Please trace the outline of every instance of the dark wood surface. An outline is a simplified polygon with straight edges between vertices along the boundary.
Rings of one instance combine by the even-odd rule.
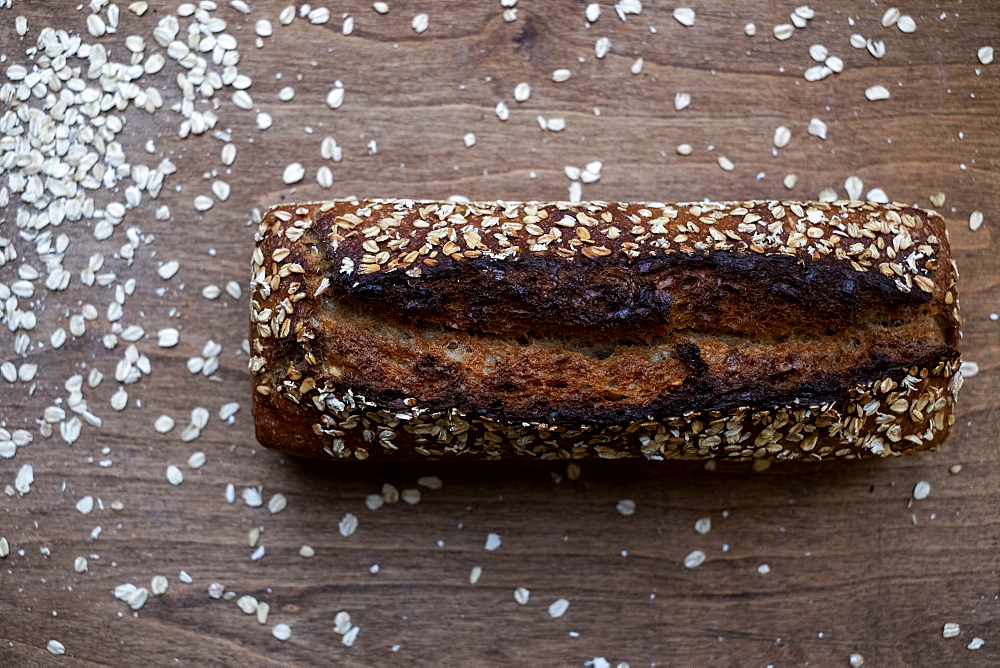
[[[248,18],[221,2],[218,11],[240,42],[240,71],[252,76],[254,103],[275,118],[266,132],[220,92],[219,127],[230,130],[239,154],[230,172],[218,160],[222,143],[210,135],[178,139],[176,62],[150,78],[162,91],[167,107],[154,115],[129,109],[122,143],[146,162],[169,156],[179,165],[156,201],[147,199],[105,243],[95,241],[87,223],[64,223],[71,242],[64,264],[75,276],[67,291],[50,294],[40,285],[34,341],[42,341],[83,303],[94,303],[102,317],[58,351],[33,347],[26,357],[40,366],[35,383],[0,384],[0,425],[32,430],[36,440],[0,464],[3,487],[29,462],[36,478],[29,494],[0,497],[0,532],[12,549],[0,563],[0,664],[580,665],[596,657],[644,665],[846,665],[856,651],[871,665],[1000,665],[1000,519],[1000,400],[999,266],[996,231],[1000,225],[1000,64],[980,66],[975,51],[988,43],[1000,48],[1000,8],[994,2],[906,2],[918,28],[912,35],[879,25],[885,2],[816,3],[817,17],[785,43],[772,38],[771,27],[787,21],[792,3],[696,3],[697,24],[685,29],[655,2],[623,23],[605,1],[599,22],[586,28],[583,2],[520,1],[516,21],[504,22],[499,2],[390,2],[390,14],[378,16],[368,3],[330,3],[331,23],[278,25],[281,2],[255,2]],[[526,199],[565,199],[563,166],[603,160],[602,180],[583,186],[585,199],[811,198],[855,174],[896,200],[930,207],[928,196],[941,190],[960,276],[965,358],[982,369],[965,383],[953,436],[938,452],[894,461],[773,466],[761,474],[741,466],[583,464],[579,481],[554,480],[567,466],[475,465],[340,466],[293,460],[260,449],[253,439],[245,356],[246,300],[202,298],[205,284],[247,283],[253,231],[249,211],[276,201],[352,195]],[[119,281],[137,278],[122,321],[147,330],[138,347],[152,361],[152,374],[130,387],[129,408],[117,413],[108,405],[124,343],[111,352],[100,342],[112,289],[81,286],[77,276],[93,252],[104,252]],[[83,31],[88,9],[62,2],[18,2],[0,13],[0,51],[17,64],[45,26]],[[95,366],[108,377],[84,395],[104,427],[86,427],[74,446],[37,433],[42,411],[64,393],[65,378]],[[402,489],[433,473],[445,482],[415,505],[399,503],[370,512],[363,499],[389,481]],[[99,38],[120,60],[126,34],[142,34],[153,53],[152,27],[175,3],[156,3],[143,18],[122,8],[120,33]],[[223,500],[226,483],[287,495],[289,506],[279,514]],[[845,71],[813,84],[803,80],[811,43],[823,43],[846,63]],[[171,585],[134,614],[111,593],[122,582],[143,586],[162,573]],[[267,626],[206,592],[212,582],[271,604]],[[223,345],[217,382],[189,374],[184,364],[209,338]],[[331,190],[316,185],[320,140],[329,133],[345,148]],[[210,169],[233,186],[229,200],[200,215],[190,205],[195,195],[209,193]],[[139,247],[132,266],[112,257],[129,225],[156,239]],[[181,443],[180,433],[196,405],[213,413],[199,440]],[[362,629],[353,648],[343,646],[331,627],[341,609]],[[881,61],[847,44],[851,32],[886,40],[887,54]],[[0,229],[29,259],[38,259],[14,231],[14,199],[0,216]],[[281,183],[282,168],[294,160],[307,166],[307,178],[292,188]],[[154,332],[169,325],[182,329],[178,347],[158,348]],[[331,111],[323,100],[337,78],[348,89],[343,107]],[[262,525],[263,560],[251,562],[246,532]],[[792,143],[772,157],[772,133],[779,124],[792,128]],[[276,35],[253,47],[253,21],[272,19]],[[336,526],[347,511],[361,519],[357,533],[344,539]],[[565,117],[565,132],[542,132],[536,115]],[[869,103],[863,90],[877,83],[892,89],[891,100]],[[180,260],[180,272],[167,282],[155,275],[159,261]],[[825,142],[805,132],[814,115],[830,125]],[[160,413],[177,420],[175,431],[161,436],[151,426]],[[215,415],[230,400],[243,405],[231,426]],[[106,507],[84,516],[73,505],[88,494]],[[520,80],[533,85],[530,101],[515,104],[511,91]],[[2,327],[0,357],[17,361],[10,332]],[[430,13],[430,29],[417,35],[409,21],[420,10]],[[698,569],[684,569],[683,558],[697,548],[709,556]],[[552,620],[546,607],[560,597],[571,601],[565,616]],[[915,482],[932,484],[927,500],[908,503]],[[269,631],[277,622],[291,625],[292,639],[279,642]],[[973,210],[985,211],[986,224],[974,233],[966,221]],[[635,500],[636,514],[625,518],[614,509],[620,499]],[[570,81],[553,84],[549,73],[560,66],[572,69]],[[595,60],[594,41],[609,36],[611,53]],[[183,485],[167,484],[167,464],[183,469]],[[340,34],[341,12],[355,16],[354,34]],[[16,261],[0,268],[0,283],[16,281]],[[29,18],[24,42],[13,31],[16,14]],[[692,93],[690,108],[673,110],[677,91]],[[200,471],[184,463],[198,449],[208,456]],[[492,111],[501,98],[512,108],[505,124]],[[66,645],[63,658],[44,650],[50,638]],[[503,536],[499,550],[483,550],[489,532]],[[941,637],[946,622],[961,624],[959,638]],[[531,589],[527,606],[514,602],[516,587]],[[89,556],[89,572],[73,572],[76,556]],[[713,520],[706,536],[692,528],[701,516]],[[171,220],[155,221],[155,207],[169,204]],[[720,153],[736,162],[731,174],[716,165]],[[278,89],[295,86],[294,101],[279,102]],[[781,186],[788,172],[800,176],[794,191]],[[153,137],[158,155],[146,157],[141,146]],[[640,76],[628,72],[638,55],[646,61]],[[310,560],[297,555],[303,543],[317,550]],[[693,156],[676,155],[680,142],[694,146]],[[757,37],[742,34],[746,21],[757,23]],[[468,582],[474,565],[484,569],[478,584]],[[478,136],[474,148],[462,145],[466,131]],[[978,651],[965,648],[975,636],[986,642]]]

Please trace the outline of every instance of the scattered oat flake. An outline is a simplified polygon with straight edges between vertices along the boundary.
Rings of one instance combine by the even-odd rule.
[[[442,488],[443,484],[442,480],[436,476],[424,476],[417,479],[417,484],[428,489],[434,490],[438,490]]]
[[[622,499],[617,502],[616,509],[622,516],[630,516],[634,514],[636,510],[636,504],[634,500],[630,499]]]
[[[829,54],[828,48],[821,44],[812,44],[809,48],[809,56],[815,61],[821,63],[825,61]]]
[[[235,415],[239,411],[240,407],[239,402],[229,402],[221,405],[219,412],[219,418],[223,421],[227,421]]]
[[[610,52],[611,42],[609,38],[602,36],[595,41],[595,55],[598,59],[602,59]]]
[[[470,148],[476,144],[476,135],[470,132],[463,135],[463,142],[466,147]]]
[[[485,544],[484,549],[488,551],[494,551],[501,546],[501,535],[494,533],[488,533]]]
[[[875,41],[870,39],[865,41],[867,49],[872,56],[878,59],[884,58],[886,51],[885,43],[882,41]]]
[[[284,623],[279,623],[272,628],[272,635],[279,640],[284,641],[289,639],[292,634],[290,626]]]
[[[242,497],[248,507],[260,507],[263,503],[261,488],[245,488],[242,493]]]
[[[87,572],[89,568],[88,561],[85,557],[81,556],[77,556],[74,560],[74,571],[77,573],[82,573]]]
[[[972,650],[977,650],[984,646],[985,642],[982,637],[974,637],[971,642],[967,645],[967,649]]]
[[[237,599],[236,604],[244,614],[249,615],[255,614],[259,606],[257,599],[249,595],[243,595]]]
[[[675,110],[679,111],[684,109],[688,107],[691,102],[691,98],[690,94],[683,92],[679,92],[675,94],[674,102]]]
[[[545,120],[545,127],[544,129],[555,132],[559,132],[565,129],[566,125],[564,118],[550,118]]]
[[[811,20],[815,15],[815,11],[807,5],[802,5],[796,7],[793,11],[793,15],[801,18],[807,20]]]
[[[525,82],[520,82],[515,86],[513,94],[515,101],[519,102],[524,102],[529,99],[531,92],[531,88],[529,84]]]
[[[272,496],[268,502],[268,509],[271,514],[276,514],[287,508],[287,499],[283,494],[277,493]]]
[[[63,655],[66,653],[66,649],[63,643],[53,639],[48,641],[47,645],[47,649],[51,654],[56,655]]]
[[[845,180],[844,185],[845,190],[850,200],[857,201],[861,200],[864,190],[864,185],[862,181],[859,177],[852,175]]]
[[[762,564],[756,569],[759,574],[765,575],[770,573],[770,566],[767,564]]]
[[[879,85],[875,85],[865,89],[865,95],[868,100],[873,101],[884,100],[890,98],[890,91],[885,86]]]
[[[828,129],[826,123],[820,119],[815,117],[810,120],[807,130],[809,134],[825,140],[827,136]]]
[[[183,474],[177,466],[170,464],[166,470],[166,477],[169,483],[176,486],[183,482]]]
[[[348,537],[354,534],[358,528],[359,522],[357,516],[352,513],[346,513],[338,524],[340,534],[344,537]]]
[[[717,160],[718,163],[721,168],[726,171],[732,171],[736,168],[734,164],[727,156],[719,156]]]
[[[711,517],[704,517],[696,520],[694,527],[696,532],[703,535],[708,533],[711,529]]]
[[[469,580],[470,584],[477,584],[481,577],[484,570],[479,566],[474,566],[471,570],[469,576]]]
[[[775,129],[773,139],[774,146],[777,148],[784,148],[790,143],[791,137],[791,131],[785,126],[780,126]]]
[[[157,272],[162,279],[167,280],[174,276],[177,272],[179,268],[179,262],[175,261],[168,261],[158,267]]]
[[[571,602],[561,597],[548,606],[548,613],[551,618],[558,618],[564,616]]]
[[[285,184],[291,184],[299,182],[304,178],[305,172],[303,165],[298,162],[294,162],[287,165],[284,170],[282,175],[282,179]]]
[[[197,195],[193,201],[193,206],[196,211],[203,212],[207,211],[214,206],[214,200],[210,197],[206,195]]]
[[[167,348],[175,346],[179,341],[179,331],[175,328],[162,328],[157,333],[158,345],[161,347]]]
[[[308,545],[302,545],[299,550],[299,556],[306,558],[312,558],[315,554],[315,549]]]
[[[360,627],[354,626],[345,633],[342,638],[341,643],[346,646],[349,647],[353,646],[354,642],[355,642],[360,631]]]
[[[684,565],[686,568],[693,569],[703,564],[706,559],[706,554],[700,550],[694,550],[684,558]]]
[[[138,610],[142,608],[148,599],[149,591],[144,587],[142,588],[136,588],[127,596],[126,601],[132,610]]]
[[[332,171],[329,166],[323,165],[317,171],[316,178],[317,182],[321,187],[326,188],[332,187],[334,179]]]
[[[825,65],[818,65],[808,68],[804,73],[804,78],[808,81],[813,82],[821,80],[832,74],[833,70]]]
[[[352,628],[350,612],[345,611],[339,611],[334,618],[334,624],[333,631],[339,634],[343,635]]]
[[[981,64],[986,65],[993,63],[994,59],[994,47],[990,46],[983,46],[977,50],[977,56]]]
[[[91,495],[87,495],[79,500],[76,504],[76,509],[81,513],[85,515],[89,514],[93,510],[94,506],[94,499]]]
[[[790,24],[781,24],[773,26],[773,34],[776,39],[783,41],[792,37],[795,31],[795,27]]]
[[[414,16],[411,21],[411,26],[413,30],[419,34],[427,30],[429,26],[429,16],[425,13],[421,13]]]
[[[982,226],[984,221],[984,216],[983,211],[973,211],[969,218],[969,224],[970,230],[975,231],[979,230]]]
[[[410,505],[415,505],[419,503],[421,499],[421,493],[419,489],[413,488],[409,488],[403,490],[400,494],[400,499]]]
[[[168,579],[162,575],[156,575],[151,580],[150,592],[155,595],[162,595],[167,591],[169,584]]]
[[[913,487],[912,495],[914,500],[924,500],[930,495],[931,487],[929,483],[925,481],[920,481]]]
[[[395,486],[389,483],[384,483],[382,489],[381,494],[384,502],[390,504],[398,502],[400,497],[398,490]]]
[[[901,15],[896,22],[896,26],[901,32],[909,34],[915,32],[917,28],[915,20],[910,15]]]
[[[852,653],[849,657],[849,665],[853,668],[858,668],[864,665],[864,659],[862,655],[858,653]]]
[[[564,68],[554,69],[551,75],[552,80],[557,83],[566,82],[571,76],[571,70]]]
[[[944,638],[948,639],[959,636],[961,632],[960,625],[956,623],[946,623],[943,627],[942,634]]]
[[[685,26],[689,27],[695,24],[696,15],[693,9],[685,7],[680,7],[673,10],[673,17],[680,23]]]
[[[154,422],[154,429],[159,433],[167,433],[172,430],[175,424],[173,419],[166,415],[160,415]]]
[[[15,478],[14,488],[22,496],[30,492],[31,485],[34,482],[33,469],[32,465],[28,464],[24,464],[18,471]]]
[[[867,201],[884,204],[889,202],[889,198],[883,189],[879,188],[870,189],[866,195]]]
[[[518,587],[514,592],[514,598],[517,603],[521,605],[525,605],[528,603],[530,596],[530,590],[523,587]]]

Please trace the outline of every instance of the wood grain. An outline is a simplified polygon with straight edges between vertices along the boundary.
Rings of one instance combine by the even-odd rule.
[[[992,3],[906,2],[919,28],[910,36],[878,23],[887,5],[852,0],[820,7],[808,27],[781,43],[770,35],[791,4],[701,2],[694,28],[683,28],[659,5],[621,22],[607,3],[597,24],[585,27],[582,2],[520,1],[516,21],[504,23],[499,2],[391,2],[390,14],[379,16],[367,2],[328,4],[335,18],[327,25],[276,24],[283,2],[255,1],[249,18],[219,3],[241,45],[240,71],[252,75],[255,104],[275,118],[267,132],[221,93],[220,128],[230,129],[239,153],[231,172],[218,161],[222,143],[210,137],[177,138],[177,113],[129,111],[123,138],[131,156],[150,139],[179,166],[159,198],[130,213],[109,244],[97,242],[84,223],[62,226],[72,240],[64,263],[75,275],[66,292],[46,293],[33,339],[42,341],[84,302],[106,311],[112,289],[83,287],[76,278],[92,252],[105,252],[119,280],[138,279],[122,323],[182,329],[179,346],[161,350],[152,336],[138,342],[154,373],[131,386],[128,410],[116,414],[108,405],[121,346],[110,352],[101,342],[103,315],[81,339],[28,352],[41,371],[34,385],[0,383],[0,425],[35,432],[35,442],[0,464],[5,486],[24,462],[35,467],[32,492],[0,501],[0,531],[13,550],[0,564],[0,664],[244,665],[579,665],[597,656],[638,665],[844,665],[855,651],[870,665],[997,665],[1000,661],[998,624],[1000,405],[995,390],[1000,373],[1000,263],[995,242],[1000,191],[1000,65],[979,66],[975,50],[988,43],[1000,48],[1000,7]],[[246,283],[252,237],[250,210],[283,200],[377,196],[561,199],[569,185],[562,168],[602,159],[602,180],[584,187],[584,197],[616,201],[813,197],[854,173],[895,200],[929,206],[928,196],[940,190],[960,271],[965,355],[982,369],[963,389],[955,432],[940,452],[886,462],[775,465],[760,475],[730,464],[708,473],[697,465],[585,464],[580,480],[555,482],[566,466],[465,465],[343,466],[291,460],[256,446],[249,417],[245,299],[204,300],[205,284]],[[84,395],[105,426],[87,428],[74,446],[36,435],[42,411],[64,393],[64,379],[93,367],[109,377]],[[0,51],[17,63],[44,25],[85,32],[86,9],[62,0],[0,9]],[[422,503],[367,510],[362,500],[388,482],[405,489],[431,473],[444,479],[443,490],[423,490]],[[287,495],[289,507],[278,515],[223,500],[226,483]],[[847,64],[844,72],[812,84],[802,80],[810,43],[824,43]],[[170,589],[134,614],[111,594],[124,581],[147,587],[157,573],[170,578]],[[272,605],[267,627],[206,592],[212,581]],[[128,33],[146,35],[172,4],[155,4],[141,19],[122,8],[122,30],[99,41],[117,50]],[[210,339],[223,343],[217,382],[189,375],[183,364]],[[345,148],[330,191],[316,185],[320,140],[329,133]],[[229,201],[197,215],[190,202],[209,190],[212,169],[233,186]],[[129,265],[111,257],[129,225],[151,237]],[[195,406],[207,407],[214,417],[197,441],[182,444],[179,435]],[[354,647],[344,647],[331,628],[340,609],[362,628]],[[847,44],[852,31],[887,41],[882,61]],[[179,99],[174,62],[153,78],[168,104]],[[292,160],[305,164],[308,178],[292,188],[281,184],[281,171]],[[266,556],[252,563],[246,533],[262,525]],[[336,79],[348,90],[343,108],[330,110],[323,100]],[[771,139],[778,124],[793,129],[792,143],[773,157]],[[276,34],[254,49],[253,21],[273,20]],[[347,511],[360,517],[358,533],[344,539],[336,526]],[[863,89],[879,82],[892,90],[890,101],[867,102]],[[73,505],[88,493],[107,507],[83,517]],[[537,115],[567,119],[561,134],[538,130]],[[167,282],[155,275],[159,261],[179,260],[181,271]],[[14,238],[14,203],[0,214],[0,235]],[[244,404],[231,426],[215,416],[229,400]],[[830,125],[825,142],[804,131],[814,115]],[[161,436],[151,426],[160,413],[175,417],[177,429]],[[565,616],[550,620],[545,608],[559,597],[571,601]],[[681,562],[695,548],[708,553],[704,565],[688,571]],[[418,36],[408,24],[421,10],[430,14],[430,29]],[[930,498],[907,506],[918,480],[931,482]],[[165,467],[174,462],[186,475],[179,488],[166,483]],[[514,103],[512,89],[521,80],[533,85],[530,101]],[[195,472],[184,463],[194,450],[206,451],[209,463]],[[600,61],[592,54],[597,36],[611,38],[611,52]],[[282,621],[293,627],[290,641],[276,641],[269,627]],[[986,225],[973,233],[966,222],[973,209],[986,212]],[[52,637],[66,644],[66,657],[52,657],[44,648]],[[28,17],[29,33],[21,42],[12,24],[18,14]],[[560,66],[573,70],[569,82],[553,84],[549,73]],[[353,35],[340,34],[341,12],[357,20]],[[691,107],[673,111],[677,91],[691,92]],[[615,503],[635,499],[636,515],[621,517]],[[942,639],[945,622],[961,623],[961,637]],[[512,109],[504,124],[492,112],[500,98]],[[488,532],[503,536],[498,551],[483,551]],[[16,262],[0,268],[0,283],[16,280]],[[512,598],[519,585],[532,590],[526,607]],[[700,516],[713,519],[707,536],[692,529]],[[72,571],[77,555],[89,556],[89,573]],[[173,218],[156,222],[152,211],[165,202]],[[16,359],[5,327],[0,356]],[[277,90],[294,85],[295,100],[279,103]],[[788,172],[800,177],[790,194],[780,183]],[[736,162],[731,174],[717,167],[718,154]],[[627,71],[638,55],[646,61],[640,76]],[[696,147],[689,158],[674,153],[679,142]],[[317,549],[312,560],[297,556],[302,543]],[[747,20],[759,26],[756,38],[742,35]],[[484,569],[478,585],[467,578],[476,564]],[[974,636],[986,642],[977,652],[965,649]],[[176,579],[181,568],[193,575],[191,586]],[[461,142],[466,131],[478,136],[472,149]]]

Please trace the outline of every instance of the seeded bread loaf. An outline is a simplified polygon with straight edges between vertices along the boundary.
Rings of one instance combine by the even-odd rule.
[[[900,204],[753,201],[705,204],[454,202],[400,200],[348,200],[273,207],[261,221],[253,258],[251,333],[254,419],[260,443],[298,455],[342,459],[643,457],[648,458],[803,459],[899,455],[935,447],[948,435],[959,385],[957,274],[940,215]]]

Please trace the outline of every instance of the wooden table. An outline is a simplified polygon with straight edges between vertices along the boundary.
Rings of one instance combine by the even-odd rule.
[[[697,23],[686,28],[651,1],[641,14],[619,19],[608,2],[594,26],[585,26],[584,3],[521,0],[515,21],[504,22],[500,2],[390,2],[385,16],[366,2],[329,4],[334,19],[322,26],[299,18],[288,28],[276,20],[287,0],[255,2],[247,17],[223,2],[217,12],[240,43],[239,71],[252,77],[253,110],[238,110],[222,90],[218,129],[229,132],[239,152],[231,168],[219,162],[222,143],[211,134],[178,139],[180,99],[171,58],[160,73],[142,78],[162,91],[166,107],[153,115],[130,108],[121,137],[130,157],[153,164],[169,156],[178,167],[158,197],[130,211],[109,242],[96,242],[89,222],[61,225],[71,241],[63,264],[74,273],[66,291],[50,293],[40,284],[34,303],[39,325],[30,336],[43,343],[82,303],[92,303],[102,315],[58,351],[34,345],[25,358],[40,365],[33,383],[0,383],[0,420],[9,430],[28,428],[35,440],[12,459],[0,460],[0,479],[9,486],[23,464],[35,469],[32,491],[0,498],[0,530],[12,552],[0,564],[0,664],[578,665],[603,656],[613,665],[846,665],[853,652],[869,665],[1000,665],[1000,64],[980,66],[977,48],[1000,43],[1000,5],[909,1],[904,9],[916,20],[916,33],[881,26],[887,3],[817,3],[815,17],[786,42],[772,37],[772,26],[787,22],[792,3],[696,3]],[[294,460],[263,450],[253,441],[245,354],[246,294],[205,300],[201,289],[230,281],[246,286],[254,226],[252,210],[278,201],[346,196],[565,199],[569,183],[562,166],[604,161],[600,181],[583,186],[584,198],[616,200],[811,198],[830,186],[844,197],[844,178],[855,175],[895,200],[929,206],[928,196],[940,191],[961,276],[965,360],[978,362],[980,374],[966,381],[952,438],[938,452],[892,461],[774,466],[762,473],[721,465],[714,473],[696,465],[585,464],[577,481],[566,479],[566,465],[338,466]],[[0,12],[0,49],[11,63],[30,64],[24,53],[45,26],[83,31],[86,39],[108,45],[114,59],[128,59],[122,43],[129,33],[145,36],[146,54],[163,51],[151,38],[155,22],[176,4],[156,2],[142,18],[122,4],[119,33],[92,40],[76,2],[17,2]],[[108,351],[101,341],[114,286],[136,278],[135,292],[125,301],[122,325],[139,324],[147,334],[136,346],[151,361],[152,373],[128,387],[129,403],[120,413],[108,405],[125,342]],[[38,435],[43,410],[66,393],[64,380],[97,367],[107,377],[99,387],[83,391],[102,428],[86,426],[75,445]],[[415,480],[437,474],[445,484],[420,500],[369,510],[363,502],[389,481],[400,489],[416,487]],[[111,592],[124,582],[148,588],[153,575],[167,575],[170,588],[134,613]],[[802,73],[813,64],[806,49],[815,42],[843,60],[844,71],[810,84]],[[210,583],[269,603],[266,625],[208,593]],[[223,345],[212,380],[189,373],[184,364],[210,339]],[[80,284],[78,274],[95,251],[118,277],[108,288]],[[25,261],[36,261],[33,247],[16,236],[16,199],[2,213],[0,236],[10,237]],[[229,182],[231,196],[199,214],[191,205],[216,177]],[[352,648],[333,631],[335,613],[345,609],[361,630]],[[197,441],[181,442],[194,407],[213,414]],[[143,236],[131,265],[112,256],[135,226]],[[854,32],[886,43],[884,59],[848,44]],[[302,162],[308,174],[301,183],[286,187],[280,178],[287,163]],[[329,134],[343,147],[343,162],[323,161],[320,142]],[[254,21],[268,17],[275,25],[263,48],[254,48]],[[14,353],[13,335],[0,328],[0,360],[25,361]],[[238,493],[263,484],[264,508],[247,507]],[[180,344],[162,349],[156,331],[171,326],[181,330]],[[258,526],[267,553],[256,562],[246,534]],[[536,116],[566,118],[564,132],[540,131]],[[328,91],[340,80],[347,92],[338,110],[324,104]],[[216,416],[221,404],[238,400],[243,407],[227,425]],[[891,91],[891,100],[868,102],[865,88],[881,83]],[[333,168],[334,186],[323,190],[314,180],[323,163]],[[808,135],[807,122],[820,117],[830,132],[825,140]],[[153,420],[170,414],[178,425],[167,435],[153,431]],[[160,262],[180,261],[180,271],[168,281],[157,277]],[[774,154],[771,137],[784,124],[792,142]],[[89,494],[104,504],[86,516],[74,504]],[[351,537],[337,530],[346,512],[361,520]],[[550,619],[547,608],[556,599],[571,602],[565,616]],[[272,517],[265,503],[282,492],[289,505]],[[518,104],[512,94],[520,81],[532,85],[531,99]],[[270,634],[273,624],[288,623],[293,635],[282,642]],[[917,481],[930,482],[927,500],[910,502]],[[427,11],[430,29],[418,35],[409,22]],[[685,569],[684,556],[699,548],[708,560]],[[12,283],[19,260],[0,268],[0,282]],[[690,108],[674,110],[674,93],[690,92]],[[256,109],[273,116],[273,127],[256,129]],[[168,485],[165,469],[176,464],[184,483]],[[610,52],[595,59],[595,40],[610,37]],[[967,224],[973,210],[987,214],[976,233]],[[341,34],[341,13],[355,18],[353,34]],[[20,41],[14,16],[28,17],[28,34]],[[196,471],[186,459],[202,450],[208,462]],[[961,624],[961,636],[945,640],[944,623]],[[488,532],[501,535],[499,549],[483,550]],[[66,656],[46,651],[51,638],[66,645]],[[511,107],[502,123],[493,111],[498,100]],[[87,556],[90,570],[75,573],[74,557]],[[635,515],[623,516],[615,506],[632,499]],[[556,84],[550,74],[561,66],[573,75]],[[531,591],[527,605],[515,603],[514,589]],[[278,89],[292,85],[296,97],[279,102]],[[171,219],[155,220],[157,206],[170,205]],[[695,521],[711,517],[708,534],[697,534]],[[226,484],[236,485],[237,503],[225,502]],[[716,164],[724,154],[736,164],[728,173]],[[781,181],[794,172],[799,182],[790,192]],[[693,155],[678,156],[675,146],[688,142]],[[315,557],[299,557],[299,546],[312,545]],[[965,647],[977,636],[986,642],[974,652]],[[470,584],[470,570],[481,566],[480,580]],[[476,143],[466,149],[462,135],[472,132]]]

